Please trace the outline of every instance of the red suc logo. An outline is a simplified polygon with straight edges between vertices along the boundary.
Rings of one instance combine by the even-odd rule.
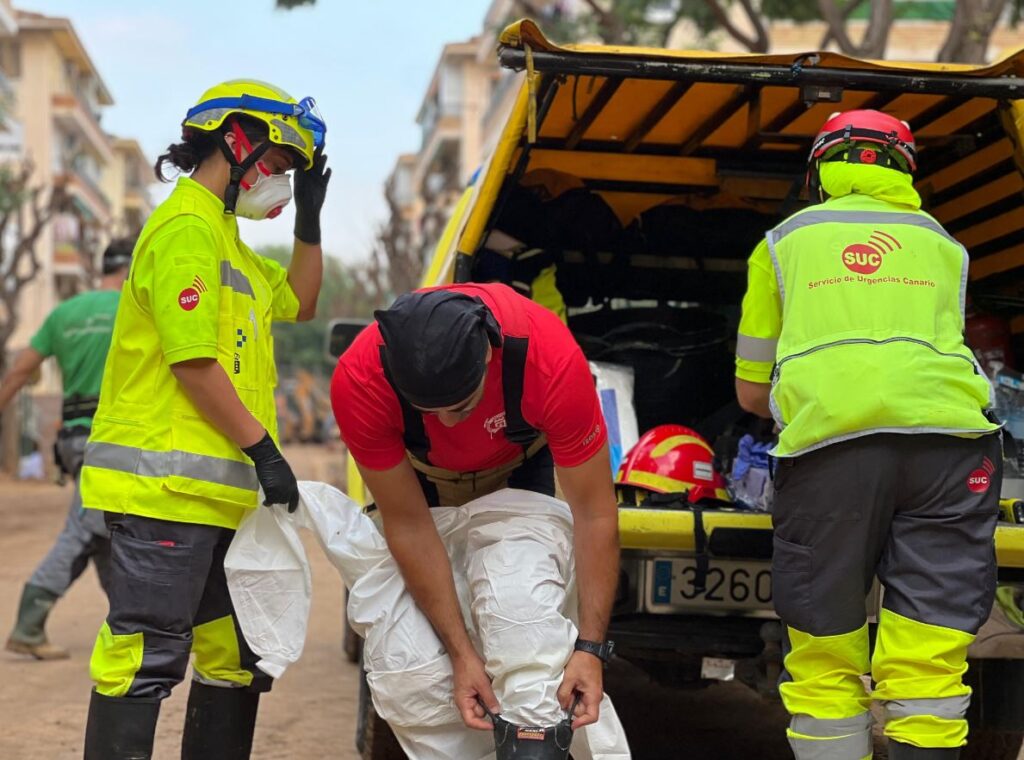
[[[991,484],[991,475],[995,472],[995,467],[989,458],[985,457],[983,461],[982,466],[970,473],[967,482],[967,486],[969,490],[975,493],[985,493],[989,488]]]
[[[189,311],[193,309],[198,305],[200,297],[199,292],[194,288],[189,287],[185,289],[179,294],[178,299],[180,307],[184,310]]]
[[[875,230],[872,234],[867,243],[857,243],[846,246],[841,255],[843,263],[849,270],[859,274],[873,274],[881,267],[883,260],[883,255],[902,248],[898,240],[887,233]]]

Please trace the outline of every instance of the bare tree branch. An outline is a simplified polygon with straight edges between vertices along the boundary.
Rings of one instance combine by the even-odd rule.
[[[530,16],[536,19],[543,17],[543,11],[530,0],[515,0],[515,6],[528,16]]]
[[[829,36],[834,39],[844,54],[862,57],[881,58],[884,54],[892,26],[893,14],[893,0],[871,0],[869,22],[863,38],[860,44],[854,44],[847,31],[847,23],[850,16],[837,6],[835,0],[818,0],[819,9],[829,28]]]
[[[584,0],[585,4],[590,8],[597,18],[602,38],[606,44],[615,45],[625,42],[626,30],[625,24],[619,15],[603,8],[594,0]]]
[[[823,18],[828,26],[831,38],[835,40],[841,51],[846,54],[855,54],[856,47],[848,35],[846,28],[846,20],[833,0],[819,0],[818,4]]]
[[[954,15],[947,36],[937,56],[937,61],[948,62],[982,63],[986,61],[989,43],[992,34],[1006,8],[1007,0],[957,0]]]
[[[864,57],[877,58],[883,58],[892,26],[893,18],[893,0],[872,0],[869,24],[861,44],[859,54]]]
[[[755,36],[750,36],[734,24],[725,6],[718,0],[703,0],[719,24],[731,37],[752,52],[767,52],[769,45],[769,36],[760,11],[753,6],[751,0],[739,0],[740,4],[754,28]]]
[[[0,298],[6,317],[0,324],[0,369],[5,362],[7,343],[21,322],[17,306],[21,290],[37,277],[42,268],[36,249],[39,238],[46,227],[67,202],[64,187],[56,186],[47,191],[42,187],[28,188],[33,169],[29,162],[23,162],[16,172],[4,172],[0,178],[0,196],[3,200],[3,207],[0,213],[0,232],[5,232],[13,222],[26,221],[9,251],[2,248],[7,235],[0,235]]]
[[[843,7],[841,14],[844,28],[846,23],[857,9],[862,6],[865,0],[852,0]],[[825,50],[834,39],[833,28],[832,24],[827,24],[826,30],[821,41],[818,46],[819,50]]]

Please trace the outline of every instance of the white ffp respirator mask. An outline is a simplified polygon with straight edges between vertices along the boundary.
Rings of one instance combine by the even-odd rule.
[[[287,174],[270,174],[261,164],[257,164],[258,170],[258,178],[254,184],[247,186],[243,183],[236,206],[236,215],[247,219],[258,220],[275,218],[290,201],[292,197],[290,180]]]

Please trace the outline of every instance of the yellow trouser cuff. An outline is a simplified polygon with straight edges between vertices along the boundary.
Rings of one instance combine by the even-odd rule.
[[[129,692],[135,677],[142,665],[143,651],[143,632],[121,635],[113,634],[105,621],[99,631],[90,660],[90,674],[98,694],[110,697],[123,697]]]
[[[887,737],[911,745],[929,748],[949,748],[963,746],[967,743],[968,725],[966,720],[941,718],[928,715],[915,715],[901,718],[890,718],[885,725],[885,733]]]

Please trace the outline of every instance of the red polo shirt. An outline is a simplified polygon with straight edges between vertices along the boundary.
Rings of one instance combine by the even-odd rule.
[[[505,335],[530,339],[525,370],[522,414],[528,423],[546,435],[556,465],[570,468],[589,460],[604,444],[607,436],[597,393],[585,357],[566,326],[550,311],[500,284],[463,284],[444,288],[480,298],[494,315]],[[339,361],[332,378],[331,399],[341,436],[358,463],[372,470],[385,470],[396,466],[405,456],[404,423],[398,398],[385,377],[380,360],[381,335],[375,322],[360,334]],[[503,433],[505,408],[502,385],[502,350],[495,350],[487,370],[484,398],[467,419],[448,429],[433,415],[424,415],[425,430],[430,441],[431,464],[458,472],[473,472],[506,464],[521,454],[522,448],[509,442]]]

